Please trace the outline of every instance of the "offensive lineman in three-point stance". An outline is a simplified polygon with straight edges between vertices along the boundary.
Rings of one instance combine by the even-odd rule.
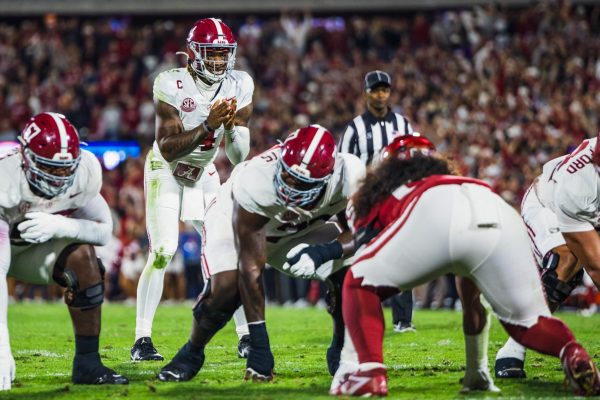
[[[64,297],[70,313],[75,336],[75,354],[73,362],[72,381],[77,384],[127,384],[128,380],[102,364],[98,351],[101,320],[101,306],[104,296],[104,269],[94,251],[94,245],[105,245],[111,236],[112,222],[109,207],[100,194],[102,179],[101,167],[94,155],[81,149],[77,131],[65,117],[59,114],[48,112],[37,115],[30,119],[20,137],[21,147],[0,158],[0,262],[0,390],[9,390],[15,375],[15,365],[10,346],[7,319],[8,297],[6,275],[29,283],[44,284],[55,282],[66,288]]]

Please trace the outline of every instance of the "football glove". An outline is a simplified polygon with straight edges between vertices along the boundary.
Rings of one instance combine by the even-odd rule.
[[[55,238],[64,237],[68,236],[66,230],[72,228],[72,224],[67,217],[41,212],[30,212],[25,215],[26,220],[18,224],[17,228],[20,232],[22,239],[30,243],[43,243]]]
[[[329,243],[312,245],[304,244],[300,244],[291,249],[286,255],[287,261],[282,267],[284,271],[294,276],[307,279],[312,277],[315,273],[316,269],[329,261],[341,258],[343,254],[343,249],[341,244],[337,240]]]

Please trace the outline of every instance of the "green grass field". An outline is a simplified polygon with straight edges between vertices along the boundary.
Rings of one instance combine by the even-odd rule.
[[[17,378],[12,391],[0,393],[0,398],[27,399],[106,399],[111,398],[226,399],[326,399],[330,380],[324,359],[330,336],[330,318],[323,309],[268,308],[267,317],[273,351],[276,359],[276,380],[267,384],[257,384],[241,381],[245,363],[236,356],[237,339],[232,322],[215,337],[207,349],[205,365],[197,377],[190,382],[165,384],[154,378],[164,362],[129,363],[129,350],[133,339],[136,307],[113,304],[104,305],[101,355],[105,364],[128,376],[131,382],[129,386],[79,386],[70,384],[71,362],[73,354],[72,330],[66,307],[61,304],[16,304],[9,307],[9,322],[13,353],[17,366]],[[426,398],[435,399],[468,398],[459,394],[464,359],[461,326],[461,313],[446,311],[416,311],[414,319],[418,332],[397,335],[388,323],[385,345],[386,363],[389,368],[390,398],[409,399]],[[563,375],[558,360],[530,352],[526,363],[528,376],[527,380],[495,383],[503,390],[499,395],[484,393],[472,398],[571,398],[570,390],[563,385]],[[190,306],[161,305],[155,320],[153,339],[160,352],[169,360],[187,338],[191,324]],[[596,359],[600,361],[600,339],[595,330],[600,320],[600,316],[586,318],[570,313],[561,313],[561,317],[572,327],[578,338]],[[490,339],[490,360],[507,337],[498,322],[494,319]]]

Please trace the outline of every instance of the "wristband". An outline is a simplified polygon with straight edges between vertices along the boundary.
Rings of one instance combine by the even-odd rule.
[[[325,262],[342,258],[343,254],[343,249],[342,244],[337,240],[327,243],[323,244],[315,245],[319,250],[319,251],[323,256],[323,262]]]
[[[215,129],[210,128],[208,125],[206,120],[205,120],[202,125],[203,125],[204,129],[208,132],[210,133],[214,133],[215,131]]]

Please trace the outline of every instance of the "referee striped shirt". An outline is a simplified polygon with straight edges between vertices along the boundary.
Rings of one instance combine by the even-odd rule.
[[[396,136],[408,134],[412,134],[413,130],[407,118],[390,110],[383,119],[377,118],[368,110],[361,115],[356,116],[348,126],[339,144],[338,149],[340,153],[350,153],[356,155],[366,166],[370,165],[374,155],[391,142]]]

